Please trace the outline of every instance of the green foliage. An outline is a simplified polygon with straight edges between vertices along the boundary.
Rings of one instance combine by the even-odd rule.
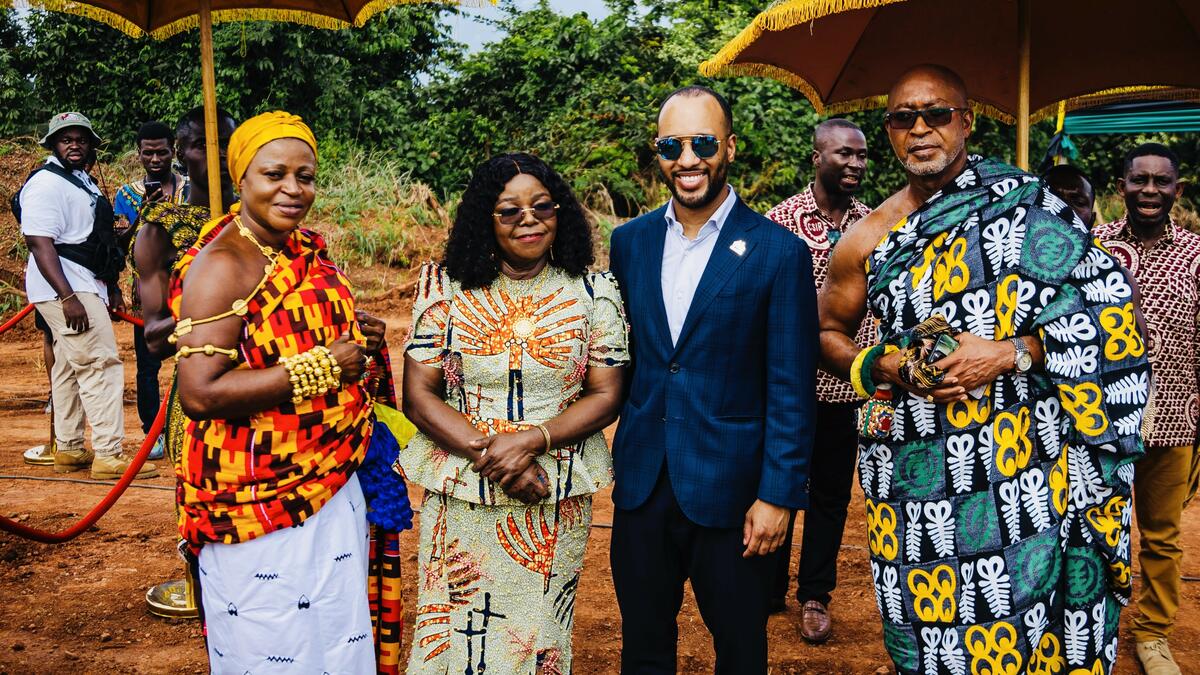
[[[444,7],[400,6],[375,17],[362,29],[327,31],[288,24],[256,22],[218,25],[215,32],[218,101],[240,119],[268,109],[284,109],[304,116],[321,138],[322,189],[316,215],[342,229],[354,260],[400,260],[407,222],[440,223],[447,218],[439,202],[453,203],[476,165],[500,151],[530,151],[546,159],[569,181],[604,226],[660,205],[668,196],[649,146],[659,102],[673,89],[691,83],[707,84],[724,93],[733,105],[739,152],[730,177],[741,196],[762,211],[801,189],[811,180],[811,130],[819,118],[802,95],[772,80],[745,77],[709,81],[698,76],[697,65],[739,32],[765,4],[755,0],[608,0],[611,14],[601,20],[552,8],[544,1],[525,12],[503,4],[499,40],[469,55],[449,37]],[[0,14],[0,136],[31,135],[56,111],[76,108],[93,118],[112,156],[127,152],[137,124],[152,117],[171,121],[201,100],[198,33],[190,30],[166,41],[132,40],[101,24],[62,14],[31,12],[21,22],[10,9]],[[889,146],[879,110],[850,115],[867,133],[870,162],[862,200],[875,205],[904,184],[903,172]],[[1101,193],[1119,169],[1120,155],[1141,139],[1115,136],[1075,138],[1084,155],[1076,162],[1095,176]],[[971,141],[971,151],[1012,161],[1016,129],[980,118]],[[1200,141],[1194,136],[1164,138],[1181,152],[1185,177],[1200,167]],[[1031,146],[1035,165],[1054,130],[1052,121],[1034,127]],[[378,223],[367,233],[354,226],[368,216]]]
[[[419,78],[436,66],[454,66],[461,47],[449,39],[441,13],[452,10],[429,6],[402,6],[383,12],[361,29],[331,31],[284,23],[258,22],[219,24],[213,31],[218,103],[240,119],[271,109],[284,109],[303,116],[322,138],[333,136],[355,139],[370,146],[386,147],[405,126],[411,110],[422,98]],[[198,31],[186,31],[165,41],[129,39],[117,30],[84,18],[54,12],[30,12],[21,27],[12,9],[0,13],[0,137],[35,133],[54,112],[71,109],[86,113],[113,150],[125,150],[141,121],[158,118],[173,123],[183,112],[202,103]]]

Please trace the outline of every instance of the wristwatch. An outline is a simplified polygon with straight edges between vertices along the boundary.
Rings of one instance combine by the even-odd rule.
[[[1014,346],[1015,350],[1014,364],[1016,372],[1022,374],[1029,372],[1033,365],[1033,359],[1032,355],[1025,344],[1023,339],[1019,337],[1015,337],[1010,340]]]

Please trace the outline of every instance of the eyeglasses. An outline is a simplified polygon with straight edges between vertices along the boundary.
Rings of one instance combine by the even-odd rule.
[[[960,112],[968,110],[968,108],[958,107],[936,107],[922,110],[887,112],[884,117],[885,125],[889,128],[895,130],[908,130],[913,128],[918,118],[922,119],[928,127],[932,128],[944,126],[952,122],[953,112]]]
[[[537,220],[545,221],[555,217],[559,204],[552,202],[542,202],[529,207],[509,207],[500,209],[492,214],[504,225],[515,225],[523,221],[526,213],[532,213]]]
[[[684,140],[689,143],[693,152],[698,158],[705,159],[713,157],[718,150],[721,139],[709,134],[702,135],[674,136],[655,138],[652,142],[652,147],[663,160],[670,161],[678,160],[682,156]]]

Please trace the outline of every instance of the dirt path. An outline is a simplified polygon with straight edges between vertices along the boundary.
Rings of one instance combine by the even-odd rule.
[[[162,476],[128,492],[94,530],[65,545],[43,546],[0,533],[0,673],[204,673],[208,668],[197,623],[160,620],[145,613],[143,597],[146,587],[181,574],[182,567],[174,552],[173,480]],[[838,571],[841,581],[832,608],[836,628],[832,641],[821,647],[806,646],[798,637],[799,615],[795,605],[769,621],[773,673],[870,673],[886,662],[867,560],[862,498],[857,488]],[[47,386],[37,333],[27,330],[0,343],[0,361],[4,374],[0,389],[0,475],[56,477],[49,468],[24,466],[20,452],[45,440],[49,420],[42,411]],[[615,673],[620,641],[620,621],[610,579],[608,548],[612,506],[606,492],[597,498],[592,535],[576,613],[576,673]],[[26,524],[61,530],[83,515],[107,492],[105,486],[0,478],[0,515],[26,517]],[[1200,584],[1187,583],[1172,648],[1184,672],[1200,672],[1200,627],[1197,618]],[[680,622],[680,672],[711,672],[712,655],[707,634],[689,594]],[[129,326],[121,325],[117,333],[127,360],[126,424],[130,448],[142,440],[132,399],[134,373]],[[404,535],[407,599],[415,598],[415,532]],[[1184,549],[1193,552],[1200,541],[1200,509],[1185,513]],[[1124,632],[1118,673],[1140,673]],[[1184,574],[1200,576],[1200,560],[1185,559]],[[404,320],[391,316],[390,325],[400,326]],[[1125,625],[1136,610],[1125,611]],[[67,477],[87,478],[82,471]]]

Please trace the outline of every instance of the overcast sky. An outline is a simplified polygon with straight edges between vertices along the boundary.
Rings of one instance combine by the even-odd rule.
[[[462,7],[462,15],[451,17],[449,21],[452,28],[454,40],[467,44],[473,52],[487,42],[495,41],[499,36],[496,30],[490,25],[476,21],[472,17],[480,16],[490,18],[500,18],[503,14],[501,9],[486,3],[483,7]],[[548,4],[561,14],[585,12],[594,20],[608,15],[609,11],[602,0],[550,0]],[[537,5],[536,0],[515,0],[515,4],[518,8],[527,9]]]

